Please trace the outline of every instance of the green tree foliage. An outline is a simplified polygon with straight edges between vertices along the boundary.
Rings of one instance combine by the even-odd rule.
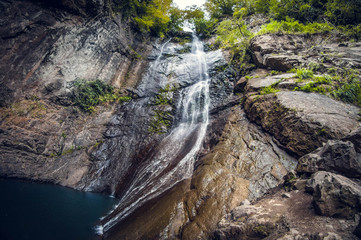
[[[188,7],[184,10],[179,9],[175,7],[172,7],[169,12],[170,12],[170,17],[171,21],[169,23],[169,31],[172,32],[180,31],[182,29],[182,25],[187,21],[196,25],[196,29],[200,27],[200,25],[202,29],[197,29],[200,30],[199,32],[197,31],[198,34],[201,34],[201,31],[205,31],[206,32],[211,30],[210,28],[214,29],[214,25],[210,26],[206,29],[209,29],[207,30],[202,27],[206,27],[200,22],[205,21],[206,21],[204,17],[204,12],[200,8],[195,5]]]
[[[327,10],[325,14],[334,24],[340,25],[357,24],[361,23],[361,1],[359,0],[330,0],[325,4]]]
[[[228,19],[221,22],[220,23],[217,29],[217,33],[218,37],[217,40],[223,48],[230,49],[232,54],[232,60],[241,63],[244,59],[248,46],[250,37],[253,37],[253,33],[248,30],[243,18],[247,13],[247,9],[242,8],[240,9],[236,9],[233,15],[233,19]]]
[[[325,17],[335,25],[340,25],[357,24],[361,23],[361,0],[278,0],[273,0],[269,1],[265,0],[255,0],[255,11],[261,13],[268,13],[273,18],[277,20],[286,20],[287,17],[298,20],[304,23],[320,20]]]
[[[208,38],[212,36],[215,32],[217,28],[216,26],[219,20],[215,19],[196,18],[191,21],[194,25],[196,34],[199,36],[206,38]]]
[[[149,32],[156,36],[163,36],[168,30],[168,23],[171,19],[168,14],[172,0],[148,0],[144,1],[138,0],[127,0],[129,1],[121,0],[114,0],[112,7],[113,11],[120,12],[124,19],[130,19],[136,26],[141,32]]]
[[[331,26],[327,23],[319,23],[317,22],[305,24],[299,22],[299,21],[286,17],[286,21],[280,20],[282,21],[273,20],[268,24],[262,26],[261,30],[257,34],[276,33],[301,34],[310,33],[310,34],[326,32],[333,30],[333,27]]]
[[[212,18],[217,18],[232,17],[234,13],[237,9],[246,8],[249,14],[253,13],[255,11],[255,7],[256,1],[254,0],[207,0],[205,4],[206,10],[210,13]]]
[[[208,12],[211,14],[212,18],[218,18],[224,16],[232,16],[233,12],[233,8],[234,8],[237,2],[237,0],[208,0],[205,4],[205,6]]]

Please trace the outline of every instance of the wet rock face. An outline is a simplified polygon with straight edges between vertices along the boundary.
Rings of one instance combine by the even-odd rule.
[[[112,230],[109,235],[109,239],[117,239],[127,236],[139,238],[152,236],[156,236],[162,239],[175,239],[179,238],[186,239],[206,239],[210,237],[221,217],[231,209],[237,206],[246,198],[255,198],[262,195],[267,189],[277,186],[287,172],[295,167],[296,161],[274,143],[271,136],[264,134],[260,128],[250,123],[239,106],[234,106],[211,115],[210,130],[220,127],[218,121],[227,123],[223,128],[221,136],[213,148],[196,162],[196,169],[188,186],[183,184],[175,187],[153,203],[152,208],[140,210],[135,213],[137,220],[125,219],[116,230]],[[135,229],[139,222],[146,222],[149,229],[127,230]],[[150,229],[162,229],[161,234],[148,230]],[[160,215],[155,209],[168,209]],[[155,216],[168,219],[161,222]],[[172,196],[178,194],[182,195],[174,200]],[[208,134],[212,135],[215,130],[211,130]],[[117,233],[110,234],[114,231]]]
[[[358,109],[357,107],[342,103],[322,95],[313,93],[295,92],[290,92],[282,91],[275,94],[249,96],[246,100],[244,106],[248,117],[260,125],[274,136],[282,144],[289,150],[299,156],[309,153],[319,147],[329,139],[339,139],[346,136],[353,130],[358,128],[360,124],[357,120],[358,118]]]
[[[250,123],[245,116],[244,112],[237,106],[232,108],[228,120],[218,144],[205,156],[201,158],[197,164],[199,166],[195,172],[192,181],[192,186],[193,190],[189,193],[189,197],[186,201],[191,222],[184,227],[182,236],[186,239],[193,239],[197,236],[203,239],[207,238],[210,230],[215,228],[215,226],[227,209],[231,209],[246,198],[254,198],[260,196],[268,189],[277,186],[289,169],[294,169],[296,161],[276,146],[276,145],[268,135],[264,135],[260,129]],[[248,187],[248,191],[243,190]]]
[[[307,186],[308,190],[313,192],[313,202],[317,212],[318,213],[325,216],[329,216],[352,219],[356,214],[360,212],[361,208],[361,187],[357,184],[349,179],[343,176],[327,172],[321,171],[316,173],[315,173],[309,181]]]

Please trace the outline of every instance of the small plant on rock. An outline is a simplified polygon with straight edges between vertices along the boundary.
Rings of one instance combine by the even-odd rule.
[[[296,72],[296,77],[303,80],[306,79],[312,78],[314,75],[313,71],[308,69],[302,68],[301,69],[297,69]]]

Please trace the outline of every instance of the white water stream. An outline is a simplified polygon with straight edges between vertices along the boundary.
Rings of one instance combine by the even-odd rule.
[[[208,123],[209,107],[210,102],[209,91],[210,78],[209,78],[205,54],[203,50],[203,45],[195,35],[193,38],[191,57],[196,60],[187,64],[197,64],[197,80],[187,87],[181,90],[181,96],[177,105],[178,116],[181,116],[179,123],[168,136],[163,139],[154,153],[147,162],[147,164],[138,168],[131,183],[127,186],[127,190],[120,199],[120,203],[114,209],[113,217],[97,228],[102,231],[108,230],[118,222],[123,219],[145,202],[158,196],[178,183],[183,180],[191,177],[193,172],[194,162],[201,147],[205,136]],[[159,64],[161,56],[160,54],[149,71],[155,71]],[[161,55],[164,48],[168,41],[161,48]]]

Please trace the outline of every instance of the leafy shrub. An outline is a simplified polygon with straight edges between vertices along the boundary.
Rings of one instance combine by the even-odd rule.
[[[296,77],[303,80],[306,79],[312,78],[314,75],[312,70],[308,70],[308,69],[303,68],[301,69],[297,69],[296,72]]]
[[[360,82],[358,79],[354,79],[352,82],[343,84],[340,88],[331,92],[331,95],[335,98],[345,102],[355,104],[361,107],[361,89]]]
[[[120,103],[125,101],[129,101],[131,98],[128,96],[122,96],[117,92],[115,91],[114,87],[99,80],[91,81],[79,80],[74,83],[75,87],[72,94],[72,98],[75,105],[79,106],[83,111],[91,113],[91,112],[95,111],[95,106],[96,106],[102,103],[119,101]]]
[[[361,24],[357,24],[359,25],[352,25],[342,26],[338,26],[338,29],[348,37],[352,40],[358,41],[361,40]]]
[[[361,1],[357,0],[330,0],[325,3],[327,11],[325,13],[325,14],[331,21],[332,22],[337,25],[345,25],[352,24],[352,25],[361,23]]]
[[[242,63],[249,62],[247,58],[247,51],[249,46],[249,42],[251,38],[252,38],[254,34],[248,30],[243,18],[247,13],[247,9],[242,8],[235,11],[232,19],[228,19],[221,22],[217,28],[217,42],[221,47],[225,49],[229,49],[231,53],[231,61],[241,65]]]

